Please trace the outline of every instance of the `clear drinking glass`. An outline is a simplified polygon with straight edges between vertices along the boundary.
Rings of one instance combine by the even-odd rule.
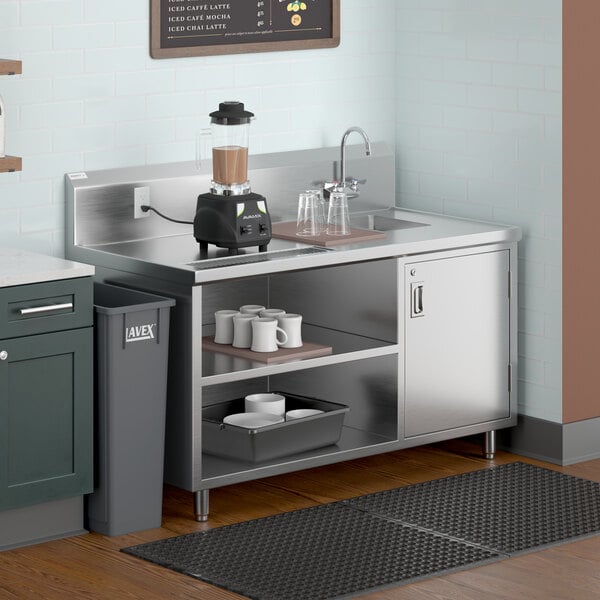
[[[304,192],[299,194],[298,206],[297,227],[296,232],[298,236],[309,237],[317,237],[321,232],[321,223],[319,217],[318,210],[319,210],[316,196],[311,193]]]
[[[327,211],[322,189],[310,189],[305,192],[316,196],[317,206],[318,220],[319,218],[321,232],[323,232],[326,226],[327,220]]]
[[[334,236],[343,236],[350,235],[350,228],[348,207],[346,194],[342,192],[331,192],[329,200],[329,205],[326,234]]]

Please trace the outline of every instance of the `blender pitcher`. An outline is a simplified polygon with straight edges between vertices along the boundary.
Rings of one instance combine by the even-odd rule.
[[[250,193],[250,184],[248,180],[248,162],[249,126],[254,114],[244,109],[244,104],[240,102],[230,101],[220,103],[218,111],[210,113],[211,121],[213,172],[211,192],[215,194],[226,195],[238,195]]]

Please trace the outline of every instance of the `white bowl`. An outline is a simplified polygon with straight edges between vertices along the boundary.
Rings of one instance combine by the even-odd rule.
[[[253,412],[251,413],[238,413],[226,416],[223,420],[223,423],[250,429],[260,428],[279,423],[284,422],[284,416],[267,413],[263,413]]]
[[[274,393],[258,393],[256,394],[252,394],[245,397],[245,411],[248,413],[254,412],[263,413],[269,413],[282,416],[283,417],[285,413],[285,396]]]
[[[320,414],[324,412],[323,410],[313,409],[297,409],[286,412],[285,416],[286,420],[292,420],[304,418],[315,415]]]

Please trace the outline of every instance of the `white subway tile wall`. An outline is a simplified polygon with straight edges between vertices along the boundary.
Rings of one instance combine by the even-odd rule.
[[[7,115],[6,152],[23,157],[23,172],[0,175],[0,221],[1,243],[61,256],[64,252],[64,174],[68,172],[195,159],[195,132],[209,125],[208,113],[224,100],[240,99],[258,116],[251,131],[251,152],[255,154],[338,144],[345,129],[353,124],[363,126],[374,140],[384,140],[394,146],[396,0],[342,0],[342,44],[335,49],[157,60],[149,57],[149,1],[141,0],[0,0],[0,57],[23,60],[23,75],[0,78],[0,93],[5,100]]]
[[[522,226],[524,238],[520,246],[519,273],[519,413],[556,422],[562,422],[561,372],[562,202],[562,0],[398,0],[397,23],[397,205]]]
[[[64,172],[194,159],[196,131],[208,126],[207,113],[223,99],[240,99],[258,115],[252,130],[251,153],[263,153],[338,144],[345,127],[356,124],[365,128],[373,140],[382,139],[397,146],[397,204],[416,209],[522,225],[525,237],[520,249],[519,325],[521,365],[519,380],[520,413],[561,422],[561,265],[562,171],[561,60],[562,0],[342,0],[342,45],[337,49],[159,60],[149,58],[149,0],[0,0],[0,57],[23,59],[23,76],[0,78],[0,90],[7,108],[7,152],[23,156],[24,171],[0,176],[0,229],[3,243],[62,256],[64,241]]]

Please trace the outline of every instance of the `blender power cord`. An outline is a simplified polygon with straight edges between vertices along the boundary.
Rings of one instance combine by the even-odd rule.
[[[146,205],[140,205],[140,209],[144,212],[152,211],[162,218],[169,221],[176,223],[194,225],[193,221],[189,221],[179,220],[169,217],[160,212],[152,206]]]

